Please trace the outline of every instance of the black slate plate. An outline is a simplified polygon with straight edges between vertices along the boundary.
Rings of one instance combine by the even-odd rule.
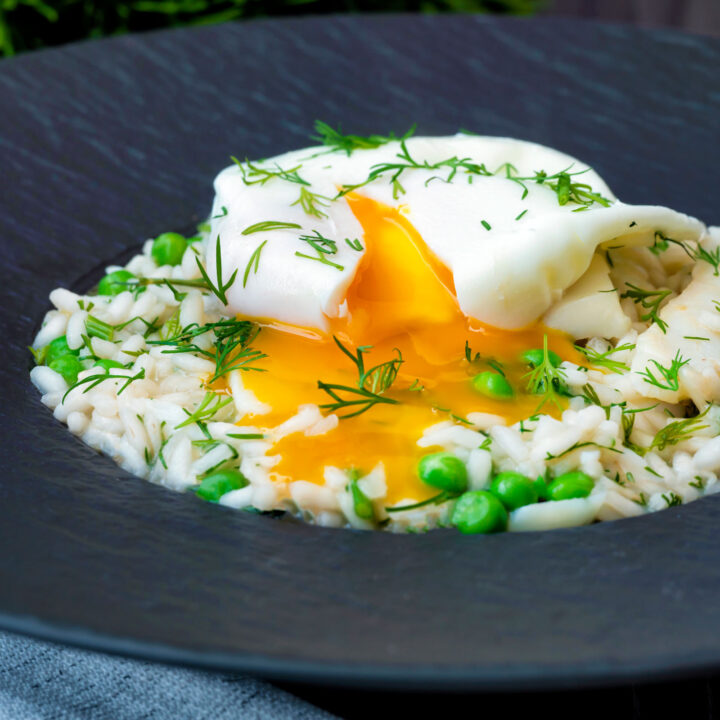
[[[3,352],[0,413],[0,626],[67,642],[164,660],[249,671],[270,677],[413,688],[475,689],[548,688],[667,676],[720,668],[720,496],[644,518],[541,534],[464,537],[444,530],[419,537],[335,531],[276,521],[215,507],[133,478],[74,439],[45,409],[28,381],[29,345],[53,287],[72,284],[144,237],[199,221],[211,207],[211,180],[231,155],[258,157],[303,145],[316,117],[355,132],[401,131],[417,120],[420,133],[448,133],[460,127],[540,141],[578,156],[595,166],[626,202],[666,204],[717,224],[720,97],[720,44],[709,39],[568,21],[517,21],[470,17],[382,17],[260,22],[120,38],[43,52],[0,63],[1,128],[0,235],[3,252]]]

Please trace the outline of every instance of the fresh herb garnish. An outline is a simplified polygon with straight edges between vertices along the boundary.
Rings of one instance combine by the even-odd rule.
[[[341,271],[344,270],[344,266],[335,263],[328,259],[328,256],[337,254],[338,250],[336,241],[326,238],[322,234],[315,230],[313,235],[300,235],[299,240],[307,243],[316,253],[316,255],[309,255],[296,251],[295,256],[314,260],[333,267]]]
[[[235,157],[231,155],[231,160],[239,167],[244,185],[252,185],[257,184],[264,185],[271,180],[276,179],[280,179],[290,182],[302,185],[309,185],[310,183],[303,179],[297,172],[302,166],[301,164],[289,169],[284,169],[277,164],[268,169],[246,159],[244,163],[240,161]]]
[[[567,392],[565,381],[566,374],[563,369],[554,365],[549,356],[547,335],[544,335],[542,361],[524,377],[528,378],[527,391],[533,394],[543,394],[542,399],[535,412],[539,410],[549,401],[559,409],[563,407],[558,396]]]
[[[691,361],[688,359],[682,359],[679,349],[668,368],[663,367],[658,361],[651,359],[650,362],[654,364],[660,376],[658,378],[649,367],[639,374],[643,376],[646,382],[661,389],[676,392],[679,387],[679,370]]]
[[[458,494],[442,491],[442,492],[425,500],[408,505],[392,507],[385,507],[386,512],[391,513],[409,511],[432,504],[439,504],[451,499],[458,497]]]
[[[671,445],[675,445],[693,436],[696,432],[709,427],[707,424],[701,424],[709,410],[709,406],[704,412],[694,417],[679,420],[670,423],[657,432],[650,445],[649,450],[656,449],[660,451]]]
[[[345,243],[352,249],[358,251],[362,251],[364,248],[362,244],[359,239],[355,238],[356,239],[350,240],[349,238],[345,238]]]
[[[108,371],[98,374],[93,374],[78,381],[69,387],[63,396],[62,400],[63,404],[67,396],[74,389],[83,385],[88,385],[83,390],[83,394],[88,392],[99,384],[108,380],[123,380],[125,381],[117,393],[119,396],[132,382],[145,378],[145,370],[143,367],[138,373],[132,376],[114,374]]]
[[[301,225],[294,223],[270,220],[256,223],[245,228],[241,233],[243,235],[249,235],[254,233],[285,229],[301,229]]]
[[[345,152],[349,157],[354,150],[373,149],[395,140],[405,140],[413,135],[415,128],[415,124],[402,136],[398,139],[392,132],[387,136],[378,135],[362,136],[350,134],[344,135],[339,128],[335,129],[323,121],[317,120],[314,126],[316,134],[310,138],[316,140],[330,149],[326,152]]]
[[[612,359],[612,355],[619,352],[629,351],[635,348],[635,344],[625,344],[611,349],[605,352],[601,353],[591,348],[575,345],[575,349],[584,355],[592,365],[605,368],[616,374],[622,374],[628,371],[629,367],[624,363],[620,361]]]
[[[365,346],[358,347],[354,356],[336,337],[332,337],[339,348],[353,363],[356,367],[358,375],[356,387],[327,383],[318,380],[318,388],[327,393],[335,401],[319,406],[323,409],[333,412],[340,410],[347,410],[352,411],[338,417],[344,419],[362,414],[377,404],[399,404],[399,401],[383,395],[391,386],[397,377],[400,366],[403,362],[401,351],[395,349],[399,357],[366,370],[363,356],[371,347]]]
[[[290,205],[294,206],[299,204],[305,212],[318,218],[326,218],[329,216],[321,208],[330,206],[331,199],[318,193],[313,192],[301,186],[298,199]]]
[[[222,278],[222,257],[221,250],[220,237],[218,234],[216,242],[216,272],[218,284],[216,287],[210,279],[203,265],[197,257],[195,259],[201,274],[209,290],[226,306],[227,302],[226,292],[233,284],[237,275],[237,268],[232,274],[228,282],[223,285]]]
[[[667,323],[659,317],[658,312],[661,304],[668,296],[672,294],[672,290],[668,289],[664,290],[646,290],[630,283],[626,283],[628,290],[619,297],[624,298],[630,298],[637,304],[649,311],[646,313],[641,313],[639,318],[643,321],[657,324],[660,330],[665,334],[667,329]]]
[[[169,346],[162,352],[166,354],[191,353],[205,357],[215,362],[215,372],[207,382],[207,385],[234,370],[253,371],[260,371],[264,369],[255,367],[251,364],[267,357],[266,353],[253,349],[250,345],[260,332],[259,327],[250,321],[230,319],[226,319],[203,325],[191,324],[164,340],[148,341],[149,345]],[[206,349],[198,345],[194,340],[205,333],[212,333],[215,337],[212,350]]]
[[[108,341],[113,341],[114,337],[114,327],[111,325],[91,315],[88,315],[86,320],[85,327],[86,331],[89,336],[94,337]]]
[[[222,409],[234,401],[231,396],[224,398],[213,392],[206,392],[205,396],[193,413],[183,408],[183,410],[188,416],[186,420],[175,426],[176,430],[195,423],[206,422],[210,420]]]
[[[261,252],[268,241],[266,240],[259,244],[257,248],[253,251],[247,264],[245,270],[243,277],[243,288],[245,288],[251,271],[254,275],[258,271]]]
[[[673,492],[669,492],[669,493],[661,495],[666,504],[668,508],[671,507],[682,505],[683,501],[680,496]]]

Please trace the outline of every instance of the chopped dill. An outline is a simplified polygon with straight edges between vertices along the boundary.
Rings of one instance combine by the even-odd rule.
[[[294,206],[299,204],[307,214],[320,218],[326,218],[329,216],[321,208],[330,206],[331,198],[327,197],[309,190],[305,187],[301,187],[299,193],[298,199],[290,205]]]
[[[241,233],[243,235],[248,235],[259,232],[265,232],[274,230],[289,229],[301,229],[301,225],[294,223],[270,220],[256,223],[245,228]]]
[[[207,358],[215,363],[215,371],[212,377],[208,379],[207,385],[235,370],[252,371],[264,371],[252,364],[268,356],[250,346],[260,331],[259,327],[250,321],[229,318],[199,326],[194,323],[182,329],[177,328],[174,333],[161,340],[147,341],[149,345],[169,346],[162,352],[166,354],[191,353]],[[212,351],[201,347],[194,340],[198,337],[211,332],[215,338]]]
[[[302,185],[308,185],[310,184],[299,175],[298,171],[302,166],[301,164],[289,169],[284,169],[277,164],[270,168],[265,168],[246,159],[244,164],[235,157],[231,155],[231,159],[238,167],[242,175],[244,185],[252,185],[257,184],[264,185],[271,180],[276,179],[280,179],[290,182]]]
[[[665,334],[667,330],[667,323],[660,318],[658,314],[661,304],[668,296],[672,294],[672,290],[668,289],[664,290],[646,290],[634,285],[630,283],[626,283],[628,290],[619,297],[623,298],[627,298],[649,311],[646,313],[641,313],[639,318],[643,321],[657,324],[660,330]]]
[[[395,140],[406,140],[414,134],[416,126],[412,126],[409,131],[399,138],[392,133],[387,136],[378,135],[362,136],[350,134],[344,135],[339,127],[335,129],[323,121],[316,120],[314,127],[316,134],[310,138],[318,141],[323,145],[329,148],[326,152],[345,152],[349,157],[354,150],[373,149]]]
[[[682,505],[683,501],[680,496],[673,492],[669,492],[669,493],[661,495],[666,504],[668,508],[671,507]]]
[[[650,362],[654,364],[659,375],[659,377],[654,374],[653,370],[648,367],[642,372],[638,374],[644,377],[644,381],[661,389],[676,392],[679,388],[679,371],[685,364],[689,363],[689,359],[683,359],[678,350],[669,367],[666,368],[657,361],[651,358]]]
[[[351,411],[339,416],[341,420],[362,414],[377,404],[399,404],[399,401],[382,395],[391,387],[397,377],[400,366],[404,362],[400,351],[396,349],[398,357],[377,365],[366,370],[363,356],[371,347],[365,346],[358,347],[354,356],[336,337],[332,337],[339,348],[355,365],[358,375],[356,387],[327,383],[318,380],[318,388],[327,393],[335,401],[319,406],[323,409],[333,412],[340,410],[346,410]]]
[[[710,405],[705,411],[694,417],[674,421],[659,430],[654,437],[650,445],[649,450],[656,449],[660,451],[664,450],[668,446],[675,445],[691,437],[697,432],[710,426],[706,424],[701,424],[710,409]]]
[[[391,513],[408,511],[420,508],[432,504],[440,504],[448,500],[458,497],[458,494],[442,491],[442,492],[425,500],[408,505],[392,507],[385,507],[386,512]]]
[[[183,407],[183,411],[188,415],[187,419],[175,426],[176,430],[189,425],[201,422],[206,422],[210,420],[222,409],[233,402],[233,398],[230,396],[224,398],[214,392],[208,391],[201,402],[192,414]]]
[[[527,387],[528,392],[534,394],[542,394],[543,396],[535,412],[541,409],[546,403],[550,402],[558,408],[562,407],[559,396],[567,392],[565,383],[566,373],[562,368],[554,366],[549,356],[547,335],[545,333],[543,344],[543,359],[536,367],[524,376],[528,378]]]
[[[145,370],[143,367],[139,372],[132,376],[114,374],[109,371],[102,373],[91,375],[79,380],[69,387],[63,396],[62,402],[64,402],[68,394],[73,390],[83,385],[88,385],[83,390],[83,395],[101,383],[108,380],[123,380],[125,381],[117,393],[119,395],[133,382],[137,380],[144,379],[145,375]]]
[[[226,306],[227,302],[226,292],[233,284],[237,275],[237,268],[232,274],[228,282],[223,285],[222,278],[222,260],[220,238],[218,234],[216,242],[216,273],[218,284],[217,288],[211,281],[203,265],[197,257],[195,259],[201,274],[209,290]]]
[[[338,264],[328,259],[328,256],[337,254],[338,250],[336,241],[330,239],[323,236],[319,231],[315,230],[313,235],[302,235],[298,238],[309,245],[317,254],[313,256],[296,251],[295,256],[317,261],[335,268],[340,271],[344,271],[344,266]]]
[[[253,251],[247,264],[245,270],[243,277],[243,288],[245,288],[251,272],[255,275],[258,271],[261,252],[268,241],[266,240],[259,244],[257,248]]]
[[[621,352],[633,350],[636,345],[627,343],[602,353],[591,348],[575,345],[575,349],[584,355],[592,365],[599,367],[603,367],[614,373],[619,374],[629,371],[629,367],[625,363],[613,359],[612,355]]]

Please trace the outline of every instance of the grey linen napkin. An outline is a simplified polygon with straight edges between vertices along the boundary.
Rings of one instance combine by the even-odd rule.
[[[200,671],[105,655],[0,632],[0,720],[141,720],[197,720],[204,718],[215,720],[250,720],[270,718],[274,720],[331,720],[334,716],[262,681],[241,675]]]

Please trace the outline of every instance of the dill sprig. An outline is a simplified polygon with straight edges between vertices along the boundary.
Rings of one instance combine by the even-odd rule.
[[[354,150],[374,149],[395,140],[406,140],[414,134],[416,128],[414,124],[400,139],[391,133],[387,136],[378,135],[362,136],[351,134],[342,134],[340,128],[335,129],[323,121],[316,120],[314,127],[316,134],[310,137],[330,149],[325,152],[345,152],[349,157]]]
[[[527,391],[533,394],[542,394],[543,396],[535,412],[539,411],[546,403],[551,402],[559,409],[563,408],[558,396],[567,392],[565,381],[566,373],[562,368],[554,366],[549,356],[547,335],[544,335],[543,346],[543,359],[538,365],[524,376],[528,378]]]
[[[169,346],[163,352],[164,354],[193,353],[207,358],[215,362],[215,373],[206,383],[210,384],[233,370],[254,371],[265,371],[261,368],[254,367],[252,364],[267,357],[266,353],[253,349],[250,345],[260,332],[260,327],[249,321],[230,319],[225,319],[220,321],[206,324],[201,326],[194,323],[185,327],[174,335],[163,340],[147,341],[151,345]],[[204,349],[194,342],[195,338],[211,332],[215,337],[212,350]]]
[[[678,420],[670,423],[658,431],[654,437],[648,449],[650,450],[655,449],[662,451],[668,446],[675,445],[693,436],[697,432],[710,426],[702,423],[710,408],[709,405],[705,411],[695,417]]]
[[[183,408],[183,411],[188,415],[187,419],[175,426],[176,430],[195,423],[206,422],[210,420],[222,409],[234,401],[231,396],[223,398],[216,393],[208,391],[205,395],[203,399],[192,414],[187,409]]]
[[[268,241],[264,240],[252,253],[246,266],[243,278],[243,288],[245,288],[251,272],[255,275],[258,271],[261,252]]]
[[[236,268],[227,283],[223,284],[222,278],[223,274],[222,269],[222,259],[220,237],[218,234],[216,242],[216,273],[218,284],[216,287],[210,279],[203,265],[197,257],[195,259],[198,267],[203,278],[207,285],[207,288],[226,306],[227,302],[226,292],[234,283],[238,271]]]
[[[322,235],[319,231],[315,230],[313,235],[300,235],[299,239],[309,245],[317,254],[313,256],[296,251],[295,254],[298,257],[314,260],[333,267],[341,271],[344,270],[344,266],[338,264],[328,259],[328,255],[334,255],[338,253],[337,242]]]
[[[364,363],[364,354],[369,350],[371,346],[362,346],[357,348],[355,356],[336,337],[332,337],[339,348],[353,363],[357,370],[358,378],[356,387],[318,381],[318,388],[327,393],[335,401],[319,406],[323,409],[333,412],[340,410],[347,410],[352,411],[338,417],[342,420],[362,414],[377,404],[399,404],[399,401],[382,395],[391,387],[397,377],[401,365],[404,361],[401,352],[396,349],[398,357],[367,369]]]
[[[654,374],[653,370],[648,367],[639,374],[644,377],[644,381],[661,389],[676,392],[679,388],[679,370],[691,361],[688,359],[683,359],[678,350],[669,367],[662,366],[658,361],[651,359],[650,362],[655,365],[659,377]]]
[[[697,247],[692,249],[692,256],[695,261],[702,261],[706,262],[712,266],[714,271],[712,275],[717,276],[720,274],[720,247],[716,248],[712,251],[709,251],[698,244]]]
[[[331,199],[325,196],[307,189],[306,187],[300,187],[299,196],[297,200],[290,205],[300,205],[307,214],[320,218],[328,218],[328,214],[321,209],[330,205]]]
[[[374,520],[375,513],[372,502],[358,485],[360,474],[357,469],[352,468],[347,471],[349,481],[346,487],[350,494],[353,502],[353,508],[357,516],[362,519],[369,520]]]
[[[235,157],[231,155],[231,160],[239,167],[244,185],[253,185],[257,184],[264,185],[271,180],[276,179],[280,179],[290,182],[302,185],[310,185],[310,183],[304,179],[297,173],[302,167],[302,163],[290,169],[284,169],[276,163],[269,168],[263,167],[246,159],[244,163],[240,161]]]
[[[681,241],[672,238],[659,231],[655,231],[653,245],[648,248],[653,254],[658,255],[667,250],[670,244],[674,244],[680,247],[695,262],[701,261],[706,262],[712,266],[714,271],[714,276],[720,275],[720,247],[710,251],[698,244],[693,246]]]
[[[110,341],[114,341],[114,326],[101,320],[93,315],[87,315],[85,326],[88,336]]]
[[[115,374],[108,370],[104,373],[94,374],[79,380],[69,387],[63,396],[62,403],[69,393],[78,387],[85,385],[88,386],[83,389],[83,395],[98,385],[108,380],[121,380],[125,381],[116,395],[120,395],[132,382],[145,378],[145,370],[143,367],[139,372],[132,376]]]
[[[628,290],[619,297],[624,298],[628,298],[649,312],[639,314],[642,321],[658,324],[660,330],[665,334],[667,330],[667,323],[660,318],[658,314],[661,304],[668,296],[672,294],[672,290],[668,289],[664,290],[646,290],[630,283],[626,283]]]
[[[609,199],[594,191],[590,185],[573,180],[573,177],[586,173],[589,169],[570,173],[571,166],[551,175],[542,170],[528,176],[520,176],[515,166],[509,163],[504,164],[494,171],[489,170],[485,164],[473,162],[470,157],[461,158],[454,156],[438,162],[419,161],[412,157],[403,139],[400,152],[396,156],[399,162],[378,163],[372,166],[366,179],[358,184],[342,186],[337,198],[368,184],[381,177],[389,174],[394,198],[405,192],[400,182],[400,178],[405,171],[415,169],[448,171],[445,176],[434,176],[428,179],[427,184],[436,178],[448,183],[452,182],[458,173],[468,175],[470,180],[475,176],[492,176],[501,175],[523,187],[522,200],[530,193],[526,183],[532,182],[546,187],[555,192],[560,206],[572,202],[579,205],[579,209],[586,209],[595,203],[607,207],[612,203]]]
[[[318,218],[325,218],[329,216],[321,208],[329,206],[331,199],[308,189],[311,184],[299,175],[298,171],[303,167],[301,163],[290,169],[284,169],[277,164],[267,168],[253,163],[246,159],[244,163],[240,161],[235,157],[230,156],[234,163],[239,167],[244,185],[251,185],[257,184],[264,185],[271,180],[279,179],[300,185],[299,197],[292,205],[300,205],[305,212]]]
[[[670,493],[660,495],[665,502],[668,508],[684,504],[682,498],[677,494],[673,492],[668,492]]]
[[[634,349],[636,345],[627,343],[602,353],[591,348],[575,345],[575,348],[586,357],[590,364],[599,367],[603,367],[614,373],[619,374],[629,371],[629,367],[624,363],[618,360],[614,360],[611,356],[618,352],[629,351]]]
[[[415,503],[403,506],[389,507],[385,507],[386,512],[391,513],[408,511],[420,508],[432,504],[436,505],[458,497],[460,493],[454,493],[447,491],[442,491],[442,492],[425,500]]]
[[[249,235],[254,233],[285,229],[301,229],[301,225],[295,223],[279,221],[271,221],[262,221],[249,226],[240,233],[243,235]]]

